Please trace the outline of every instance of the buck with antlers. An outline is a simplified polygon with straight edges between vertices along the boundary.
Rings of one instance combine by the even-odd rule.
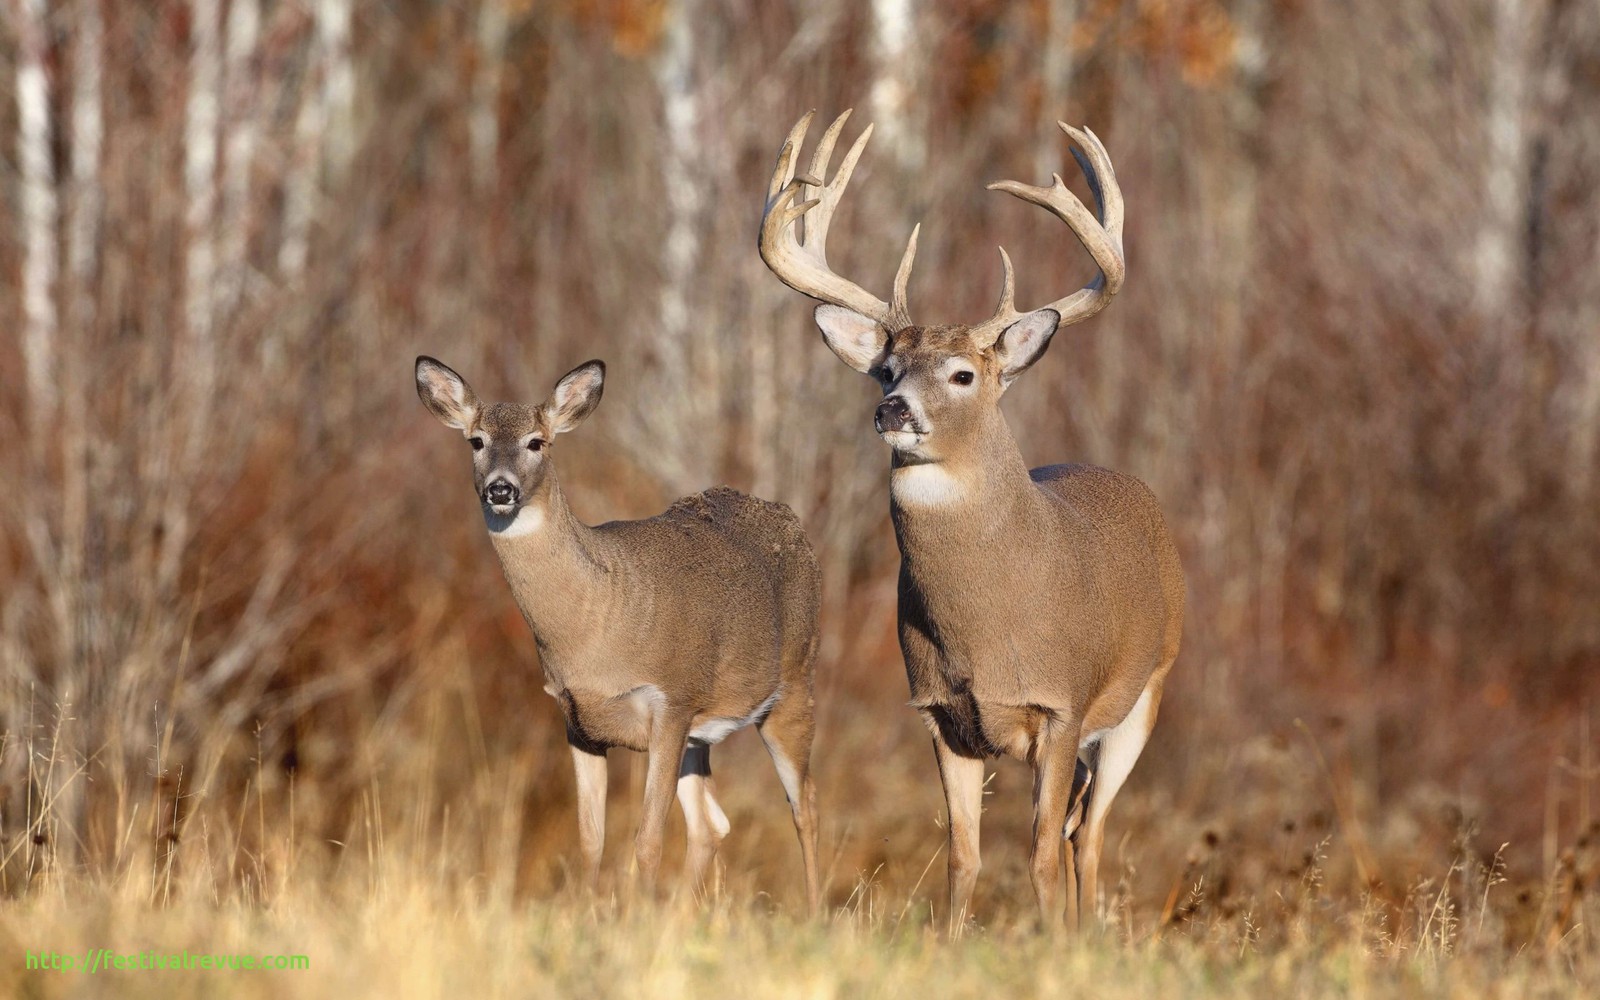
[[[713,793],[709,748],[738,728],[756,724],[786,791],[801,845],[809,907],[814,913],[821,901],[816,855],[816,797],[809,766],[813,732],[813,668],[818,636],[819,571],[801,525],[789,508],[720,487],[680,500],[655,518],[586,526],[570,511],[558,484],[550,453],[555,436],[575,428],[600,402],[606,368],[592,360],[564,376],[541,406],[483,402],[461,376],[431,357],[416,359],[416,389],[428,410],[471,442],[475,485],[495,551],[538,647],[547,690],[561,705],[576,773],[580,839],[588,881],[597,881],[604,839],[608,748],[618,746],[649,753],[642,822],[635,841],[638,870],[646,886],[654,883],[674,787],[687,824],[689,884],[701,887],[729,824]]]
[[[914,228],[887,303],[832,271],[825,256],[828,228],[872,129],[863,130],[831,180],[825,176],[848,111],[823,134],[807,176],[796,177],[796,165],[812,114],[796,123],[779,155],[760,229],[759,252],[770,269],[789,286],[822,302],[814,314],[826,343],[842,361],[878,381],[884,392],[873,425],[893,451],[890,476],[891,513],[902,558],[899,587],[899,637],[915,705],[931,732],[947,801],[950,918],[955,929],[964,925],[979,868],[979,831],[985,759],[1007,754],[1029,761],[1035,772],[1031,878],[1044,922],[1059,922],[1063,858],[1069,881],[1065,917],[1076,924],[1079,898],[1093,906],[1107,811],[1147,741],[1180,640],[1184,587],[1178,556],[1152,492],[1134,478],[1082,464],[1028,469],[998,406],[1004,391],[1043,354],[1056,330],[1100,312],[1123,284],[1123,203],[1108,154],[1093,133],[1060,126],[1084,151],[1073,150],[1098,205],[1098,219],[1069,191],[1058,174],[1049,188],[1004,181],[990,186],[1047,209],[1069,226],[1101,271],[1089,285],[1031,313],[1015,309],[1012,264],[1002,248],[1003,286],[996,314],[978,325],[923,326],[910,321],[906,292],[919,232]]]

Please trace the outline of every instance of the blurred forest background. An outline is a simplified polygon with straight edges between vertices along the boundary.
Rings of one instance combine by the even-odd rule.
[[[878,126],[833,235],[835,266],[883,296],[910,224],[925,221],[912,308],[929,323],[986,317],[999,288],[998,242],[1014,255],[1024,303],[1062,295],[1094,272],[1067,228],[982,185],[1061,172],[1082,192],[1055,119],[1090,125],[1109,147],[1127,200],[1128,285],[1101,317],[1066,332],[1005,404],[1030,462],[1088,461],[1141,476],[1160,497],[1185,558],[1191,611],[1157,736],[1114,811],[1107,864],[1133,898],[1160,901],[1183,872],[1215,864],[1209,906],[1270,861],[1323,841],[1337,884],[1404,892],[1424,853],[1509,841],[1511,869],[1535,880],[1584,862],[1570,851],[1600,807],[1590,704],[1600,666],[1600,8],[1590,0],[1098,0],[783,2],[744,0],[6,0],[0,63],[0,869],[11,894],[57,870],[136,874],[191,863],[265,884],[292,850],[333,855],[376,830],[454,843],[448,864],[529,890],[559,885],[575,850],[567,753],[526,632],[483,533],[465,447],[417,404],[411,359],[425,351],[459,369],[488,397],[536,402],[571,365],[598,356],[611,366],[605,404],[555,452],[565,490],[589,522],[652,515],[674,496],[722,482],[792,504],[807,524],[826,572],[819,773],[835,901],[866,871],[911,891],[943,838],[935,764],[906,695],[893,629],[896,553],[887,515],[887,452],[869,428],[874,389],[822,347],[806,302],[763,268],[754,241],[772,163],[789,126],[808,108]],[[748,733],[717,753],[739,867],[793,903],[795,853],[778,785]],[[1027,776],[1000,766],[984,891],[1025,904]],[[638,767],[618,764],[610,857],[625,865]]]

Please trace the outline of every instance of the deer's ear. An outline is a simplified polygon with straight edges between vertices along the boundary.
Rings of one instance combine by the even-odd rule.
[[[546,406],[552,434],[559,434],[574,429],[597,407],[602,397],[605,372],[604,362],[592,359],[574,369],[558,381]]]
[[[427,356],[419,356],[415,363],[415,376],[417,392],[425,406],[442,422],[448,426],[465,432],[474,424],[480,406],[479,399],[468,383],[457,373],[437,360]]]
[[[880,363],[889,337],[879,322],[847,308],[830,304],[822,304],[815,309],[815,319],[829,348],[845,363],[859,372],[867,373]]]
[[[996,342],[994,350],[1001,366],[1001,380],[1004,385],[1008,385],[1043,355],[1059,325],[1061,315],[1053,309],[1044,308],[1021,317],[1004,331]]]

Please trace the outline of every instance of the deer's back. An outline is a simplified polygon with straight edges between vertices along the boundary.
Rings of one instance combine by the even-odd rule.
[[[759,575],[774,586],[778,606],[786,617],[800,620],[815,619],[820,598],[820,569],[799,519],[787,505],[751,496],[729,487],[717,487],[675,501],[661,517],[667,522],[706,529],[727,545],[737,565],[733,571],[740,577]]]
[[[644,520],[610,522],[585,530],[570,552],[571,566],[555,568],[502,552],[503,565],[538,641],[548,691],[561,703],[570,731],[587,744],[647,749],[654,713],[664,705],[721,734],[759,719],[780,699],[798,691],[809,698],[820,599],[817,564],[797,518],[786,507],[720,488],[678,500],[663,513]],[[560,606],[554,611],[538,598],[553,591]]]
[[[720,682],[742,684],[745,675],[757,686],[799,668],[802,651],[814,638],[820,601],[820,571],[800,521],[787,506],[753,497],[725,486],[676,500],[665,512],[647,520],[602,524],[597,530],[627,552],[633,589],[640,595],[640,619],[634,625],[649,631],[652,644],[681,664],[685,683],[693,684],[716,670]]]

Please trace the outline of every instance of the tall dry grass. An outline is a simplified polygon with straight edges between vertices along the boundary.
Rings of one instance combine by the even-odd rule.
[[[0,317],[0,875],[8,932],[87,934],[102,895],[118,936],[268,926],[285,936],[342,933],[379,968],[387,907],[399,936],[437,910],[473,915],[417,974],[485,945],[503,913],[512,938],[599,948],[580,910],[520,908],[565,886],[573,823],[557,712],[541,692],[533,649],[481,535],[464,457],[414,402],[408,366],[421,351],[445,358],[495,398],[537,398],[571,364],[598,355],[612,364],[606,404],[555,456],[574,506],[591,521],[651,514],[674,495],[722,481],[791,503],[806,522],[827,573],[818,758],[835,920],[782,946],[729,914],[795,908],[796,854],[777,783],[743,737],[717,753],[733,825],[723,906],[697,926],[732,955],[772,955],[846,987],[826,955],[884,949],[884,975],[980,976],[984,951],[928,960],[919,936],[943,882],[935,771],[899,678],[882,448],[867,431],[870,391],[817,344],[806,305],[763,270],[752,248],[766,177],[783,131],[808,107],[880,121],[835,237],[838,267],[881,290],[911,222],[927,220],[912,308],[931,322],[984,316],[998,285],[993,243],[1018,260],[1023,302],[1059,294],[1091,269],[1064,229],[980,187],[999,176],[1032,180],[1068,161],[1051,119],[1086,121],[1108,142],[1129,204],[1129,284],[1110,311],[1064,337],[1007,400],[1011,422],[1031,460],[1088,460],[1141,475],[1161,498],[1184,553],[1192,612],[1161,726],[1112,821],[1116,933],[1174,964],[1132,976],[1209,976],[1236,947],[1262,990],[1379,956],[1378,984],[1469,991],[1533,954],[1514,976],[1593,974],[1583,888],[1594,879],[1596,762],[1590,702],[1600,651],[1600,338],[1600,122],[1592,60],[1600,14],[1574,0],[1269,5],[1253,1],[842,4],[171,1],[141,4],[12,3],[0,52]],[[1008,950],[1036,947],[1003,935],[1026,912],[1024,775],[1001,764],[993,780],[980,911]],[[1052,975],[1120,975],[1147,952],[1070,952]],[[627,830],[642,776],[618,761],[612,831]],[[637,957],[615,966],[642,976],[697,974]],[[1407,963],[1468,953],[1456,973]],[[607,866],[626,868],[619,833]]]

